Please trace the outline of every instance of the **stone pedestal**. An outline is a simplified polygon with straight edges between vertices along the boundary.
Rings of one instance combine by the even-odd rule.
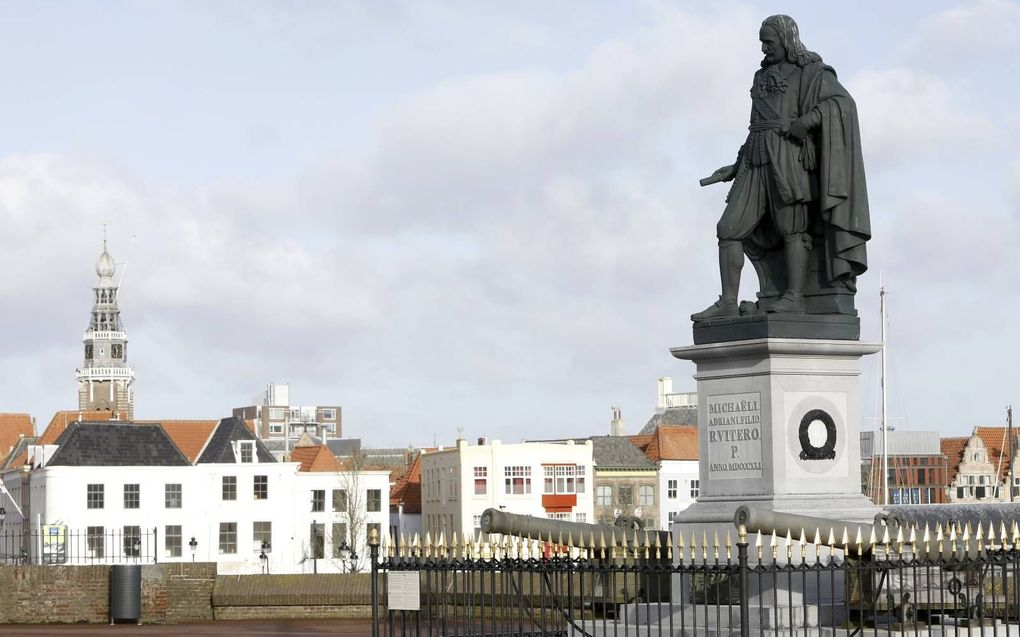
[[[674,357],[695,362],[697,370],[700,476],[700,494],[697,502],[673,519],[681,526],[731,524],[735,510],[741,503],[777,511],[850,521],[871,521],[878,510],[861,492],[859,389],[859,361],[862,356],[878,352],[882,346],[855,341],[794,338],[763,338],[679,347],[671,350]]]

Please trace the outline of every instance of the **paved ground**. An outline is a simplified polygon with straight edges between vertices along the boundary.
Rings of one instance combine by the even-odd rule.
[[[93,624],[0,625],[0,635],[34,636],[39,637],[47,635],[103,637],[171,636],[179,637],[212,635],[229,637],[286,635],[291,637],[331,635],[354,637],[371,637],[371,620],[356,619],[352,620],[292,620],[270,621],[226,621],[171,625],[148,625],[118,624],[114,626]]]

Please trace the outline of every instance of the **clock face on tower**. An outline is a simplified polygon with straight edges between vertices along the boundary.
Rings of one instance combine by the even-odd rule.
[[[93,357],[93,344],[85,344],[85,359],[90,361]]]
[[[112,358],[118,360],[122,358],[123,354],[122,345],[120,344],[111,344],[111,354]]]

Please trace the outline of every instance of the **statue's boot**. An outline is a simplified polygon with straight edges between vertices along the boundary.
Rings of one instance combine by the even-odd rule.
[[[717,301],[703,311],[691,315],[691,320],[696,322],[710,319],[739,316],[739,308],[737,302],[737,296],[739,287],[740,271],[743,265],[743,249],[741,243],[737,241],[719,241],[719,257],[722,288],[722,293]]]
[[[805,313],[805,307],[803,291],[807,268],[808,252],[806,242],[799,235],[786,238],[785,249],[784,253],[787,269],[788,288],[778,300],[769,305],[767,311],[771,313]]]
[[[691,320],[695,322],[718,318],[731,317],[739,316],[739,310],[738,305],[735,300],[728,299],[721,295],[718,300],[703,311],[691,315]]]

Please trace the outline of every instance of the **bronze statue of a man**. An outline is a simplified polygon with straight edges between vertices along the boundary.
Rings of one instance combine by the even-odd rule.
[[[870,223],[856,106],[852,98],[837,80],[835,71],[802,44],[796,23],[789,16],[777,15],[765,19],[759,33],[764,58],[752,84],[749,134],[734,164],[717,170],[701,184],[733,180],[725,209],[717,226],[722,293],[718,301],[690,318],[696,321],[762,312],[789,313],[857,313],[851,308],[857,277],[867,269],[865,242],[870,238]],[[738,289],[745,252],[755,266],[760,285],[757,303],[738,303]]]

